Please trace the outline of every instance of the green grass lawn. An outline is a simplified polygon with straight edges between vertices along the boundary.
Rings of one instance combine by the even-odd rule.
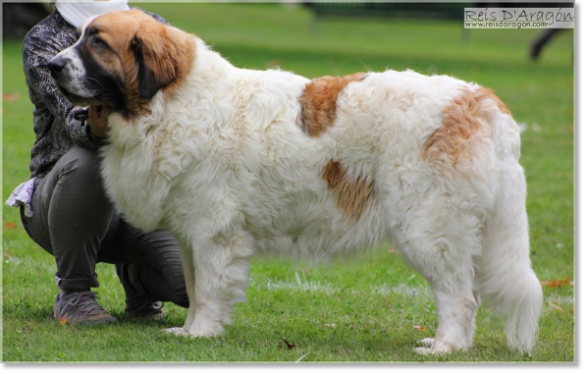
[[[437,320],[433,296],[425,281],[399,257],[390,245],[378,249],[360,259],[314,267],[273,260],[253,260],[247,303],[238,304],[233,314],[233,323],[221,338],[192,340],[160,333],[162,328],[183,325],[187,310],[167,304],[165,320],[145,324],[124,318],[124,293],[111,265],[98,264],[101,304],[121,321],[115,326],[79,328],[59,325],[49,319],[57,289],[54,282],[54,259],[38,247],[24,234],[16,209],[3,208],[2,278],[3,284],[3,362],[295,362],[573,362],[575,345],[574,282],[557,287],[544,286],[544,304],[538,344],[532,356],[514,353],[507,349],[502,322],[483,306],[478,313],[474,348],[469,351],[441,357],[420,357],[411,351],[418,339],[434,336]],[[538,277],[544,281],[574,280],[574,97],[573,30],[560,35],[547,48],[538,64],[528,61],[528,46],[539,30],[473,30],[464,35],[459,22],[391,20],[341,20],[321,22],[312,32],[310,14],[302,8],[257,4],[148,4],[141,7],[166,17],[171,24],[199,35],[237,66],[258,69],[277,67],[310,77],[368,71],[412,69],[423,73],[452,75],[493,88],[526,130],[522,135],[522,161],[528,181],[528,211],[531,230],[532,260]],[[33,141],[31,105],[28,99],[20,58],[21,42],[3,43],[3,198],[5,202],[14,187],[28,178],[29,151]]]

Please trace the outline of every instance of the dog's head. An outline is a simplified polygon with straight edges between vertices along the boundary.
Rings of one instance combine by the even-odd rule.
[[[153,96],[161,89],[168,89],[179,83],[190,70],[195,56],[195,45],[192,37],[175,28],[161,24],[147,14],[139,10],[131,10],[108,13],[90,20],[82,27],[80,38],[75,44],[56,55],[48,64],[52,76],[60,90],[71,102],[79,106],[96,105],[109,105],[126,116],[148,112],[148,105]]]

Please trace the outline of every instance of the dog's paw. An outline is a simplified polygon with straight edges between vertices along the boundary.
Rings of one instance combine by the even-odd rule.
[[[427,347],[432,347],[434,343],[435,339],[433,338],[425,338],[418,341],[419,344],[424,346]]]
[[[415,353],[422,355],[439,355],[448,354],[452,353],[452,350],[448,348],[443,348],[438,349],[430,347],[418,347],[414,348]]]
[[[415,352],[421,355],[436,355],[449,354],[454,352],[454,349],[448,345],[441,342],[438,344],[434,338],[425,338],[418,341],[419,344],[424,346],[420,347],[413,348]]]
[[[415,347],[414,350],[415,353],[425,356],[433,354],[433,350],[431,348],[423,347]]]
[[[196,323],[192,324],[189,328],[186,328],[186,332],[190,335],[196,337],[209,338],[216,337],[222,334],[224,330],[223,325],[209,321],[205,323]]]
[[[434,338],[425,338],[423,339],[422,339],[417,342],[418,344],[424,346],[422,347],[415,347],[414,349],[415,353],[422,355],[428,355],[433,354],[433,347],[435,340]]]
[[[176,335],[194,338],[197,336],[194,336],[182,327],[172,327],[174,328],[169,328],[161,330],[165,333],[172,334]]]

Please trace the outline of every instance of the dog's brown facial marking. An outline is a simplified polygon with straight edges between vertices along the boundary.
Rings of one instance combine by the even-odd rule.
[[[148,103],[159,90],[169,91],[181,83],[191,69],[195,55],[195,45],[192,37],[178,30],[158,22],[149,15],[139,10],[124,11],[108,13],[95,19],[87,26],[83,36],[84,40],[80,47],[85,49],[84,59],[92,60],[91,64],[97,65],[103,74],[118,82],[119,88],[124,98],[124,111],[131,115],[135,115],[148,113]]]
[[[299,99],[301,106],[301,110],[299,120],[299,124],[303,130],[305,132],[312,137],[318,137],[331,126],[332,126],[336,118],[337,100],[339,94],[349,83],[363,80],[368,75],[365,73],[356,73],[356,74],[339,77],[328,76],[314,79],[308,83]]]
[[[436,130],[426,141],[423,146],[422,155],[424,159],[444,159],[447,157],[453,165],[462,159],[466,159],[473,145],[469,140],[480,131],[490,133],[490,115],[483,103],[486,100],[491,100],[498,107],[499,111],[505,114],[512,115],[504,103],[494,94],[492,90],[485,88],[481,88],[473,92],[467,89],[462,91],[461,95],[453,101],[451,105],[444,110],[444,117],[443,126]]]
[[[325,167],[322,173],[322,177],[326,182],[329,189],[336,194],[337,201],[337,205],[351,221],[357,221],[360,217],[371,200],[374,196],[374,181],[368,181],[363,177],[354,177],[349,174],[347,170],[339,161],[331,160]]]

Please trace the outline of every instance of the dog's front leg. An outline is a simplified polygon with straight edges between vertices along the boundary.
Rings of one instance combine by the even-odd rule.
[[[191,256],[183,250],[182,260],[186,275],[186,282],[193,282],[187,288],[190,304],[187,320],[183,328],[168,329],[167,331],[181,335],[187,335],[193,337],[210,337],[220,335],[223,331],[223,325],[230,323],[230,314],[234,304],[246,300],[246,290],[249,278],[249,259],[253,252],[253,241],[249,234],[243,231],[228,234],[222,233],[206,240],[197,240],[193,245]],[[194,276],[190,276],[192,270]]]

